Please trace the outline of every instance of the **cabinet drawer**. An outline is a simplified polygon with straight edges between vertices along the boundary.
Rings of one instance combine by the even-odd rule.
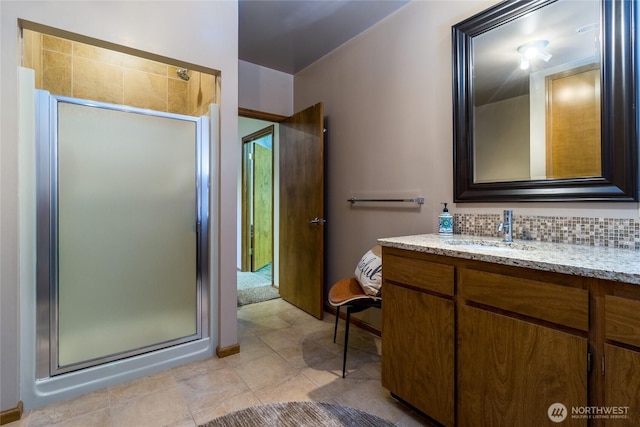
[[[428,290],[447,295],[453,296],[454,292],[454,266],[442,264],[411,258],[407,258],[389,254],[383,254],[383,279],[391,281],[406,284],[416,288]]]
[[[605,329],[606,339],[612,340],[635,346],[640,347],[640,301],[609,295],[605,295]]]
[[[588,291],[584,289],[553,284],[529,279],[482,271],[467,269],[459,269],[459,286],[458,290],[462,298],[501,309],[584,331],[588,331],[589,324],[588,297]]]

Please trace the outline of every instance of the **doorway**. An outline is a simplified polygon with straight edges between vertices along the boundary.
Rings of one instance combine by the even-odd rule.
[[[272,282],[272,274],[266,274],[272,269],[273,257],[273,150],[274,124],[242,138],[243,148],[242,189],[242,271],[260,272]]]
[[[250,135],[250,132],[242,132],[242,120],[263,121],[263,125],[253,128],[252,133],[271,125],[275,125],[273,150],[274,166],[273,180],[274,220],[273,240],[274,244],[273,281],[283,299],[318,318],[322,318],[324,295],[324,234],[325,229],[324,208],[325,155],[324,151],[324,117],[322,103],[318,103],[289,117],[280,116],[251,110],[239,109],[239,135]],[[241,218],[238,220],[238,275],[242,274],[242,235]],[[238,217],[242,216],[242,174],[239,174],[238,196]]]
[[[239,183],[239,227],[238,231],[239,245],[239,255],[237,279],[238,307],[280,297],[276,277],[277,259],[275,255],[277,228],[274,218],[277,207],[275,201],[274,184],[275,180],[274,155],[277,145],[277,123],[254,119],[239,117],[239,134],[242,147],[242,161]]]

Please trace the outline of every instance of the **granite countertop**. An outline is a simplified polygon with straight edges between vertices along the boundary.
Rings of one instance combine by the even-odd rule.
[[[383,246],[454,257],[555,272],[629,283],[640,285],[640,250],[599,247],[552,243],[523,240],[515,240],[511,243],[507,243],[498,238],[463,235],[443,236],[436,234],[425,234],[378,239],[379,244]]]

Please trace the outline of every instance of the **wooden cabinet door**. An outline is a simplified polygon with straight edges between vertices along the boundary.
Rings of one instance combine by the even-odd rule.
[[[399,397],[446,426],[454,426],[454,310],[453,301],[385,282],[384,289],[382,343],[382,385]]]
[[[606,426],[626,427],[640,426],[640,394],[639,390],[640,378],[640,353],[605,343],[605,408],[617,408],[615,418],[611,414],[609,419],[604,419]]]
[[[548,411],[551,404],[560,403],[566,407],[567,415],[561,426],[585,426],[588,420],[571,417],[571,407],[587,407],[587,339],[495,313],[461,304],[458,313],[458,383],[457,418],[459,426],[474,426],[483,425],[513,427],[560,425],[549,418]]]

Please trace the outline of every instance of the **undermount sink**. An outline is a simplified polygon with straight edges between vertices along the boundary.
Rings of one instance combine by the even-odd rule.
[[[494,240],[474,239],[453,239],[444,242],[446,245],[450,245],[458,247],[461,249],[468,249],[500,251],[521,250],[526,251],[535,249],[535,246],[517,242],[506,242]]]

